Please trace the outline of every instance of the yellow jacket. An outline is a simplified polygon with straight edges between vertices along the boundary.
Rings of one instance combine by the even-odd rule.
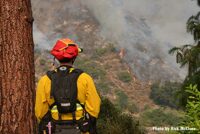
[[[80,102],[80,103],[85,105],[85,110],[92,116],[97,118],[100,110],[100,103],[101,101],[99,96],[97,92],[92,78],[86,73],[82,73],[79,77],[77,81],[77,87],[78,93],[77,95]],[[47,74],[40,79],[38,84],[37,86],[36,95],[35,110],[35,114],[39,122],[48,111],[50,105],[54,103],[54,99],[50,97],[51,85],[51,81],[48,77]],[[76,118],[77,120],[81,118],[82,117],[83,109],[79,106],[77,106],[76,114]],[[52,112],[51,110],[52,116],[55,120],[58,120],[58,112],[56,108],[57,107],[53,107]],[[72,114],[65,114],[67,115],[62,115],[62,119],[67,120],[72,120]],[[74,68],[71,68],[71,72],[73,69]]]

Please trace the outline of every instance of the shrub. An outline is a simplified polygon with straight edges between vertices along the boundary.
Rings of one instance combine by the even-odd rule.
[[[115,48],[114,44],[112,44],[110,43],[107,47],[110,53],[111,52],[116,52],[116,48]]]
[[[159,105],[172,107],[173,108],[177,108],[179,107],[178,103],[179,103],[177,97],[178,99],[178,92],[180,92],[180,89],[181,87],[179,83],[171,82],[167,82],[163,84],[162,85],[157,83],[153,84],[151,88],[151,91],[150,98],[153,99],[154,102]]]
[[[100,48],[100,47],[95,49],[95,50],[91,58],[93,59],[97,59],[101,57],[102,55],[109,54],[113,52],[116,52],[116,50],[113,44],[109,44],[105,46]]]
[[[115,94],[117,94],[117,106],[122,109],[126,109],[128,105],[128,97],[123,91],[119,91]]]
[[[102,56],[103,55],[108,51],[107,48],[99,48],[95,50],[95,52],[98,56]]]
[[[168,126],[166,125],[172,126],[176,126],[182,122],[183,118],[180,116],[178,116],[171,112],[164,112],[164,109],[162,108],[158,108],[160,109],[148,110],[143,113],[142,112],[141,119],[142,123],[146,126]]]
[[[94,79],[104,79],[105,75],[106,75],[106,71],[100,66],[95,62],[91,60],[85,59],[77,59],[77,63],[76,61],[75,64],[77,67],[78,68],[79,68],[90,74]]]
[[[39,61],[41,66],[44,66],[46,62],[44,59],[40,59]]]
[[[113,44],[109,44],[106,46],[101,48],[97,48],[95,51],[98,56],[101,56],[107,53],[114,52],[116,52],[116,50]]]
[[[130,116],[126,114],[122,114],[122,110],[118,109],[107,99],[102,99],[101,110],[97,124],[98,132],[98,133],[103,134],[143,134],[145,133],[144,129],[140,126],[139,122],[135,120]]]
[[[197,86],[198,85],[191,86],[193,85],[191,85],[186,88],[186,92],[190,93],[191,94],[188,99],[188,101],[186,107],[186,115],[184,120],[182,124],[183,126],[192,128],[199,129],[200,127],[200,91],[198,91]],[[187,133],[194,134],[196,134],[198,130],[196,131],[187,131]],[[183,133],[185,133],[184,131]]]
[[[187,104],[188,97],[191,95],[190,93],[185,91],[186,88],[187,90],[188,85],[189,87],[191,83],[193,85],[197,84],[197,88],[200,89],[200,69],[199,71],[195,73],[191,76],[190,77],[186,77],[186,78],[182,86],[180,94],[180,100],[179,98],[180,105],[182,105],[184,109]]]
[[[124,72],[120,72],[117,74],[119,79],[122,81],[127,83],[131,81],[132,80],[131,75],[126,71],[122,71]]]
[[[103,94],[107,94],[110,90],[110,88],[109,83],[104,82],[101,82],[97,83],[97,89],[100,90]]]
[[[136,113],[140,111],[139,110],[137,106],[134,102],[130,102],[127,107],[128,111],[132,113]]]

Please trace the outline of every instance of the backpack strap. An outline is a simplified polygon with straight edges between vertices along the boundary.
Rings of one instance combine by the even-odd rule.
[[[47,75],[50,80],[52,80],[52,75],[58,71],[54,70],[51,70],[53,71],[47,71],[46,75]]]
[[[79,77],[83,72],[81,69],[74,69],[74,71],[73,69],[71,73],[74,73],[74,77],[76,78],[74,80],[77,84],[77,81]],[[72,112],[73,122],[75,125],[77,123],[76,118],[76,112],[74,112],[76,111]],[[80,103],[79,100],[77,98],[77,103],[81,104]],[[77,85],[76,86],[76,88],[78,88]]]
[[[57,72],[57,68],[56,70],[48,71],[46,74],[51,81],[52,81],[53,77],[53,75]],[[52,85],[51,83],[51,88],[50,97],[53,97],[52,92],[52,88],[53,90]],[[55,101],[50,107],[51,110],[55,104]]]

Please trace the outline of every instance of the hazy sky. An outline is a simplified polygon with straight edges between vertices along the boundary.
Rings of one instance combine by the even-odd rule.
[[[136,29],[131,31],[132,32],[137,33],[138,29],[134,27],[135,25],[133,24],[131,25],[127,23],[126,17],[129,16],[133,17],[136,19],[140,18],[144,18],[146,23],[149,27],[153,37],[158,40],[162,42],[167,42],[171,44],[183,44],[192,42],[192,36],[186,32],[186,22],[189,17],[193,14],[194,15],[199,11],[199,7],[197,5],[195,0],[138,0],[86,0],[80,1],[84,5],[90,9],[93,14],[100,23],[102,30],[103,34],[111,35],[115,38],[119,38],[119,36],[124,35],[130,32],[130,27],[131,26]],[[34,33],[36,44],[40,40],[44,39],[39,39],[38,35],[36,35],[38,30],[35,30]],[[63,4],[67,6],[67,1],[64,2],[62,1]],[[42,5],[47,5],[52,1],[48,1],[48,3]],[[45,6],[44,6],[44,8],[50,8]],[[40,4],[40,1],[36,2]],[[61,0],[57,0],[58,2]],[[42,33],[38,33],[40,35]],[[34,1],[31,2],[34,3]],[[74,11],[74,7],[73,8]]]
[[[127,32],[126,28],[127,22],[125,19],[128,13],[137,18],[145,18],[147,23],[150,27],[153,34],[159,41],[168,42],[172,44],[180,44],[193,41],[190,35],[186,33],[186,22],[189,17],[193,14],[195,15],[199,9],[195,1],[187,0],[85,0],[81,2],[86,5],[90,10],[92,10],[94,14],[99,21],[103,29],[107,32],[113,32],[113,34],[117,34]]]

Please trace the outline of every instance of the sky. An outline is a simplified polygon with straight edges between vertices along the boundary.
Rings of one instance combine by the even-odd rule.
[[[118,36],[124,32],[128,32],[126,16],[128,15],[132,16],[136,18],[144,18],[146,22],[150,28],[154,37],[160,41],[165,43],[176,44],[189,43],[192,41],[192,37],[186,31],[186,21],[191,15],[195,15],[199,11],[199,7],[197,6],[196,1],[188,0],[99,0],[83,0],[82,4],[86,5],[93,13],[100,23],[105,33],[119,34],[115,36]]]

